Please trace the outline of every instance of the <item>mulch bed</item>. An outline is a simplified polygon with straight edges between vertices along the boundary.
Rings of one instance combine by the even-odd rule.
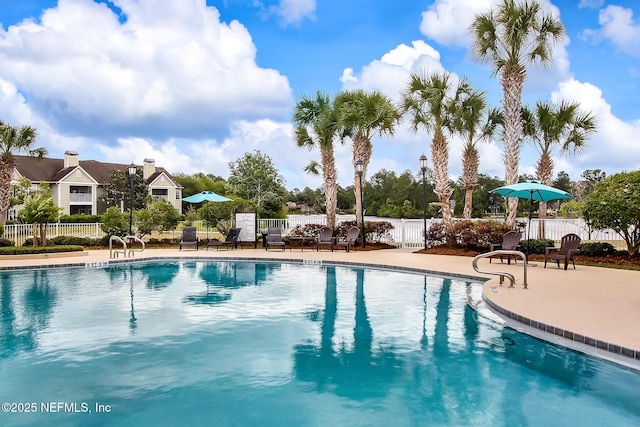
[[[616,254],[601,256],[585,256],[577,255],[575,258],[576,264],[588,265],[606,267],[629,268],[629,269],[640,270],[640,256],[630,256],[625,252],[620,251]],[[474,257],[482,252],[467,249],[443,246],[436,246],[426,250],[422,249],[415,252],[418,253]],[[534,254],[529,257],[530,260],[539,261],[544,261],[544,256],[539,254]]]

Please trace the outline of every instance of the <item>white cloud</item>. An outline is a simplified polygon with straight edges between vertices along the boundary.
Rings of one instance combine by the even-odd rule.
[[[319,187],[322,183],[320,178],[303,174],[303,169],[313,158],[317,158],[317,153],[297,148],[294,143],[291,124],[264,119],[255,121],[239,120],[230,124],[229,135],[221,141],[213,140],[197,140],[171,139],[164,141],[156,141],[139,138],[120,138],[115,145],[99,144],[98,149],[107,162],[128,163],[132,161],[140,165],[145,158],[153,158],[157,165],[163,167],[173,173],[180,172],[190,174],[204,171],[227,179],[229,175],[228,164],[242,157],[245,153],[259,150],[263,153],[270,156],[274,164],[285,179],[287,188]]]
[[[116,0],[112,3],[121,10],[121,17],[104,4],[86,0],[60,0],[57,7],[45,11],[39,23],[27,20],[6,30],[0,28],[0,75],[28,96],[30,107],[68,132],[98,135],[115,131],[146,137],[158,136],[160,130],[168,130],[177,135],[204,134],[222,126],[232,117],[284,117],[294,101],[287,79],[275,70],[257,67],[255,60],[256,49],[246,28],[238,22],[222,23],[217,9],[197,0]]]
[[[275,8],[275,13],[282,19],[285,24],[296,23],[301,21],[305,18],[315,19],[314,18],[316,7],[316,0],[280,0],[279,4]]]
[[[436,0],[428,9],[422,13],[422,20],[420,26],[421,33],[443,45],[451,46],[449,45],[465,46],[469,45],[470,41],[468,29],[476,15],[482,13],[486,12],[499,1],[495,0],[476,0],[472,2],[461,0]]]
[[[610,5],[600,11],[599,18],[600,29],[596,30],[587,29],[583,32],[583,36],[588,39],[598,42],[603,39],[608,40],[621,51],[632,56],[640,56],[640,24],[633,19],[633,11],[619,6]]]
[[[500,0],[479,0],[472,2],[464,0],[438,0],[423,13],[420,29],[423,34],[445,46],[461,46],[468,47],[472,43],[469,34],[469,28],[477,14],[484,13],[497,6]],[[566,46],[569,42],[568,36],[564,42],[557,43],[553,49],[553,60],[547,69],[533,66],[528,68],[528,77],[525,87],[525,91],[537,93],[550,91],[561,81],[569,77],[570,64]],[[540,0],[542,10],[556,17],[560,17],[560,10],[548,0]]]
[[[598,131],[588,140],[588,146],[583,155],[574,158],[565,164],[567,172],[575,179],[586,169],[601,169],[613,174],[622,170],[635,170],[640,169],[640,120],[625,122],[612,114],[611,107],[602,96],[602,91],[597,87],[589,83],[584,83],[573,79],[569,79],[559,85],[557,90],[552,93],[552,100],[557,103],[562,99],[580,102],[581,108],[594,114],[597,121]]]
[[[600,7],[604,4],[604,0],[580,0],[578,7],[581,8],[591,8],[596,9]]]
[[[14,126],[30,125],[35,127],[33,113],[27,104],[24,95],[20,93],[15,85],[11,82],[0,78],[0,109],[3,113],[2,118],[3,121]]]
[[[440,54],[425,42],[420,40],[412,41],[412,46],[401,44],[378,59],[371,62],[363,67],[361,73],[354,73],[352,68],[345,69],[340,80],[343,84],[343,89],[350,90],[357,89],[378,90],[393,99],[397,99],[400,93],[404,88],[411,72],[420,72],[431,73],[445,70],[440,62]]]

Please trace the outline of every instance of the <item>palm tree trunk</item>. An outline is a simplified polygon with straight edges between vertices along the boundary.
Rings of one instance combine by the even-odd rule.
[[[365,138],[361,136],[357,136],[353,138],[353,155],[354,177],[354,188],[356,203],[356,216],[357,226],[362,230],[364,230],[363,206],[362,207],[363,195],[363,189],[360,185],[360,178],[356,170],[356,162],[359,160],[363,160],[362,186],[366,181],[367,168],[370,160],[371,152],[370,142]]]
[[[536,173],[539,180],[546,185],[551,185],[552,181],[553,167],[553,159],[548,151],[543,151],[538,161],[536,167]],[[544,220],[547,216],[547,202],[540,202],[539,205],[538,216],[540,220],[539,223],[539,239],[545,239],[545,222]]]
[[[463,179],[463,183],[465,187],[465,203],[463,211],[463,217],[466,219],[471,219],[473,196],[473,189],[476,185],[478,180],[479,158],[478,150],[472,142],[468,142],[463,152],[463,163],[462,167]]]
[[[436,128],[434,134],[431,146],[434,167],[435,191],[438,197],[441,208],[447,243],[450,246],[454,244],[454,233],[452,217],[449,201],[451,191],[449,186],[448,165],[448,146],[447,141],[443,133],[441,128]]]
[[[506,68],[501,75],[501,84],[503,88],[504,122],[503,139],[505,163],[505,180],[507,185],[518,183],[518,172],[522,140],[521,94],[526,71],[522,67]],[[518,198],[508,198],[508,212],[506,223],[510,228],[514,228],[517,214]]]
[[[11,183],[14,167],[14,162],[12,159],[8,161],[4,159],[0,161],[0,224],[5,225],[6,223],[8,210],[10,205],[11,187]]]
[[[338,187],[337,182],[337,176],[333,146],[329,149],[323,149],[321,150],[324,180],[324,186],[327,220],[327,224],[333,231],[336,227],[337,194]]]
[[[473,188],[474,187],[467,187],[465,191],[465,204],[463,212],[463,217],[468,220],[472,219],[471,218],[472,210]]]

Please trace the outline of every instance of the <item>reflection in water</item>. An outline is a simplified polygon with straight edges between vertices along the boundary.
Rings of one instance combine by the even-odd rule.
[[[130,322],[129,320],[131,333],[134,333],[136,328],[137,328],[137,320],[135,316],[134,301],[134,285],[133,274],[131,274],[131,268],[129,271],[130,278],[129,276],[130,285],[131,309]]]
[[[206,263],[200,270],[199,275],[205,285],[205,290],[195,294],[190,294],[183,300],[189,303],[207,305],[215,305],[229,301],[232,295],[232,290],[241,288],[247,286],[259,285],[267,281],[271,274],[280,269],[280,264],[269,263],[265,264],[259,264],[244,262],[218,262],[214,263]]]
[[[152,265],[144,264],[136,269],[141,272],[147,288],[157,290],[161,290],[168,286],[173,281],[180,269],[179,265],[174,262],[170,263],[159,263],[156,265]]]
[[[423,294],[423,311],[422,336],[420,341],[422,350],[427,348],[428,344],[427,331],[426,327],[427,317],[427,278],[425,275],[424,279]]]
[[[47,270],[35,270],[23,273],[22,279],[28,280],[31,284],[23,293],[24,302],[20,302],[12,292],[12,285],[8,276],[3,274],[1,280],[0,303],[1,337],[0,335],[1,352],[2,356],[12,354],[19,351],[30,351],[38,347],[38,334],[48,327],[57,298],[57,291],[49,283]],[[22,314],[20,322],[16,317],[16,307],[22,308]]]
[[[333,349],[332,343],[334,338],[337,309],[337,284],[335,267],[325,267],[326,279],[325,306],[321,329],[320,346],[305,344],[295,346],[294,361],[296,377],[301,380],[315,382],[319,391],[324,390],[329,384],[337,394],[359,399],[367,397],[382,396],[387,393],[387,386],[393,382],[394,378],[403,368],[393,352],[386,349],[372,349],[373,331],[367,313],[364,290],[364,271],[360,269],[356,270],[355,297],[355,323],[353,331],[354,339],[353,350],[348,350],[343,346],[337,351]]]

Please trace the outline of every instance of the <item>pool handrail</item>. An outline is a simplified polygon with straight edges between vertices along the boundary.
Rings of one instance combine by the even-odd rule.
[[[521,257],[524,261],[523,265],[524,271],[524,282],[523,280],[524,289],[528,289],[527,276],[527,256],[523,252],[514,250],[496,250],[477,255],[472,261],[472,265],[475,271],[479,273],[484,274],[496,275],[500,276],[500,284],[504,283],[504,276],[508,277],[510,281],[510,287],[514,287],[515,283],[515,278],[513,274],[505,272],[489,271],[483,271],[478,268],[477,264],[480,259],[489,257],[497,255],[512,255]]]
[[[117,258],[120,253],[121,253],[125,256],[123,257],[127,257],[127,245],[125,241],[120,237],[115,235],[112,235],[109,239],[109,244],[110,258]],[[113,242],[115,241],[120,242],[123,246],[123,250],[115,249],[113,247]]]
[[[128,255],[124,255],[127,256],[134,257],[135,252],[143,252],[145,249],[145,244],[143,240],[135,236],[131,235],[127,235],[124,239],[128,240],[130,243],[130,247],[128,251]],[[141,248],[135,249],[133,246],[133,242],[131,241],[136,241],[140,243],[141,244]]]

